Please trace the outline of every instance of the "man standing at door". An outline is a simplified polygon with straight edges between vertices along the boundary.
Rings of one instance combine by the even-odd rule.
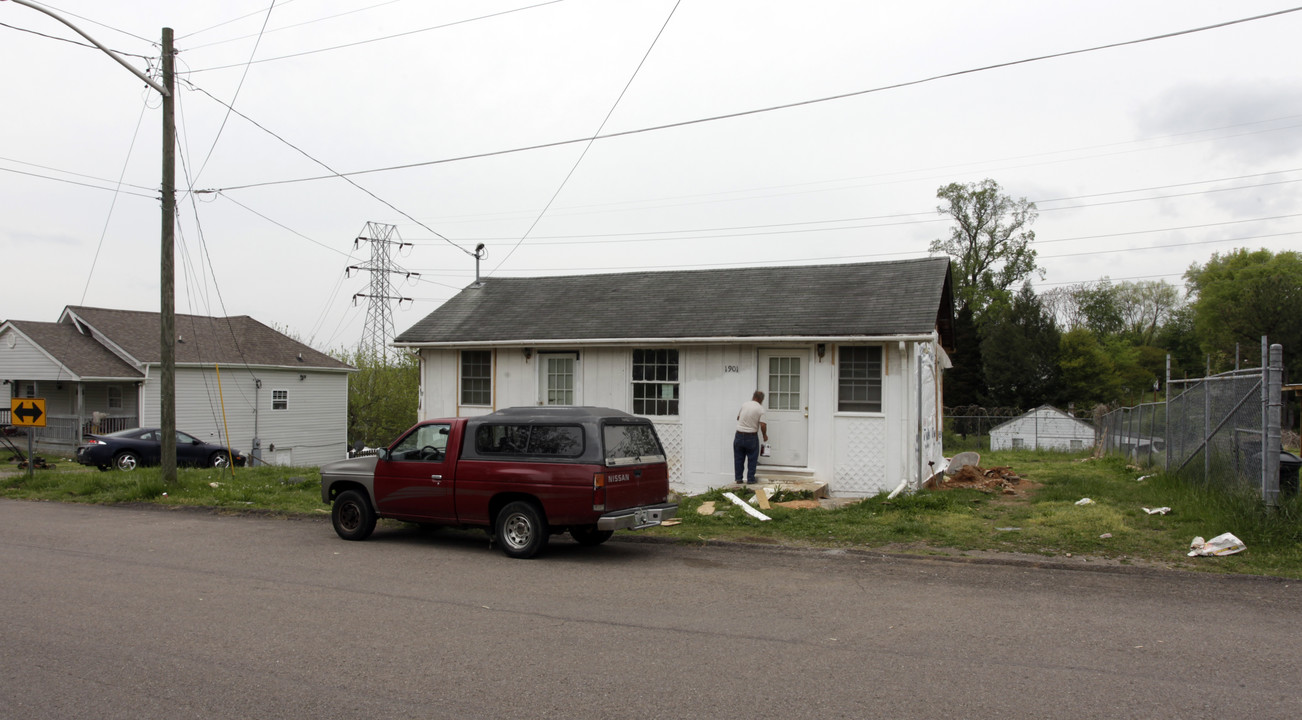
[[[757,462],[759,457],[761,437],[767,443],[767,425],[762,420],[764,412],[762,403],[765,396],[763,392],[757,390],[753,395],[751,400],[742,405],[737,416],[737,426],[733,444],[735,482],[742,483],[743,471],[745,467],[747,485],[756,483]]]

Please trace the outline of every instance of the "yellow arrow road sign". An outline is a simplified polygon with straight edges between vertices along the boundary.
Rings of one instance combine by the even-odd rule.
[[[11,425],[25,427],[46,427],[45,398],[11,398]]]

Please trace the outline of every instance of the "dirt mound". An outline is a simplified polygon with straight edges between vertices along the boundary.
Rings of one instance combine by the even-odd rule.
[[[936,489],[974,489],[982,492],[994,494],[1016,495],[1023,479],[1009,467],[1000,466],[987,469],[969,465],[964,467],[938,484]]]

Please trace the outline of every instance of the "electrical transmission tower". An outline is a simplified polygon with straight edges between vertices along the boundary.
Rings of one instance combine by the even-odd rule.
[[[391,258],[392,248],[411,247],[411,243],[402,242],[394,225],[372,222],[368,222],[364,231],[355,241],[355,249],[365,242],[370,244],[370,262],[349,266],[346,270],[346,277],[353,271],[368,272],[372,275],[368,293],[357,293],[352,296],[355,305],[360,297],[368,300],[368,308],[359,349],[363,355],[378,358],[387,363],[389,359],[389,343],[395,335],[394,323],[390,303],[412,302],[412,298],[397,295],[390,278],[395,275],[402,275],[408,278],[419,277],[419,273],[408,272],[394,264]]]

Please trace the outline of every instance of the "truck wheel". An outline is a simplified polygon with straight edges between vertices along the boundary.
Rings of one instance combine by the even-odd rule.
[[[573,526],[569,531],[572,538],[579,544],[585,546],[596,546],[603,543],[612,537],[613,531],[605,531],[599,530],[594,526]]]
[[[523,559],[534,557],[546,546],[549,532],[545,519],[535,504],[524,501],[517,501],[509,504],[498,514],[496,524],[496,535],[503,552],[509,557]]]
[[[367,498],[357,491],[349,490],[337,495],[332,507],[332,523],[337,534],[343,539],[357,541],[364,540],[372,534],[376,524],[376,516]]]

